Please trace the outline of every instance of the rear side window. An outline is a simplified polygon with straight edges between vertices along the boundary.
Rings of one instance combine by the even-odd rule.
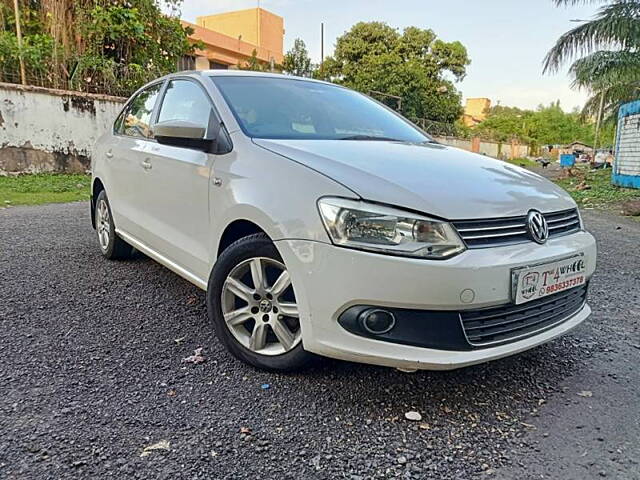
[[[209,121],[212,110],[210,100],[202,88],[194,82],[186,80],[173,80],[169,84],[166,90],[158,118],[158,122],[173,120],[179,120],[191,122],[198,125],[207,126]]]
[[[150,123],[153,109],[162,86],[162,84],[158,83],[147,88],[138,93],[131,101],[127,107],[116,121],[115,127],[116,133],[122,134],[127,136],[143,138],[153,138]]]

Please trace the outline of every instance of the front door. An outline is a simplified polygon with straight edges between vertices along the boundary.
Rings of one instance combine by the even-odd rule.
[[[114,138],[110,150],[106,152],[106,161],[109,165],[109,176],[107,184],[107,193],[116,225],[119,230],[143,242],[148,241],[149,219],[147,211],[147,192],[152,186],[151,172],[148,166],[148,150],[154,143],[152,138],[150,125],[153,111],[163,83],[157,83],[142,90],[131,100],[116,121],[114,133]]]
[[[211,246],[209,227],[209,181],[212,164],[215,156],[195,149],[153,143],[147,151],[154,185],[148,199],[148,209],[153,235],[149,246],[189,272],[206,281],[208,275],[209,253]],[[169,81],[160,106],[157,121],[182,120],[201,125],[208,125],[212,109],[211,101],[203,89],[195,80],[179,79]]]

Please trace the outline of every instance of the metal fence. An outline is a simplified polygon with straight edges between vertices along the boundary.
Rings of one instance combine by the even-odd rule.
[[[48,88],[122,97],[128,97],[140,86],[147,81],[137,72],[130,72],[126,70],[119,71],[116,78],[116,72],[109,72],[94,70],[85,70],[82,75],[68,76],[54,72],[26,72],[24,81],[19,73],[12,71],[8,72],[0,70],[0,82]]]
[[[423,118],[415,118],[411,120],[429,134],[433,136],[446,137],[455,137],[459,136],[459,132],[455,125],[450,123],[440,122],[435,121]]]

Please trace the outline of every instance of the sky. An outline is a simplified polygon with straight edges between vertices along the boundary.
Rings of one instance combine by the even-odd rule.
[[[182,18],[195,23],[196,16],[258,6],[285,17],[285,51],[289,49],[296,38],[302,38],[306,43],[313,61],[318,63],[320,59],[320,22],[325,23],[325,55],[332,54],[336,38],[360,21],[383,21],[395,28],[414,26],[431,29],[444,41],[460,41],[466,46],[471,62],[465,79],[456,85],[465,98],[486,97],[496,104],[534,109],[540,104],[548,104],[559,99],[565,111],[582,106],[588,93],[570,89],[571,80],[565,71],[552,75],[542,75],[542,62],[546,53],[561,34],[576,26],[572,19],[588,19],[596,13],[597,7],[589,2],[585,6],[555,7],[551,0],[342,0],[184,0],[182,7]]]

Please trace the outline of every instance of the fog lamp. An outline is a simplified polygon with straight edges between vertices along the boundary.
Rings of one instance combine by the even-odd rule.
[[[372,334],[379,335],[387,333],[394,328],[396,321],[394,315],[390,312],[380,309],[368,309],[360,314],[360,320],[363,327],[366,331]]]

